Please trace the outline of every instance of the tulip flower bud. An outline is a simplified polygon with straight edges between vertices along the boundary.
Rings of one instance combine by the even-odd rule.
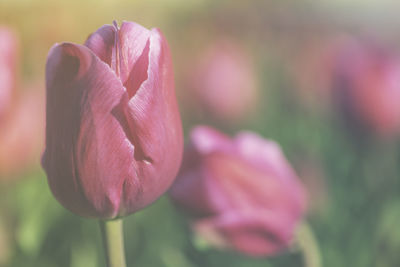
[[[278,145],[271,141],[266,140],[255,134],[248,132],[241,133],[232,139],[208,127],[200,126],[192,131],[189,147],[186,149],[183,163],[177,179],[170,191],[170,195],[175,203],[181,208],[189,213],[193,220],[192,226],[194,230],[210,243],[221,248],[229,248],[251,256],[265,256],[275,254],[288,246],[293,236],[294,230],[305,210],[305,193],[296,175],[284,157]]]
[[[132,22],[123,22],[120,28],[115,24],[103,26],[89,37],[84,45],[68,43],[57,44],[50,50],[46,67],[47,104],[46,147],[42,162],[47,174],[49,185],[55,197],[68,209],[81,216],[109,219],[127,215],[145,207],[154,201],[167,190],[173,181],[180,166],[183,142],[181,122],[175,95],[172,65],[169,48],[166,40],[158,29],[148,30]]]
[[[350,38],[342,40],[337,46],[336,58],[334,64],[334,68],[332,89],[341,110],[352,126],[356,125],[358,128],[371,130],[384,137],[399,133],[400,129],[400,106],[398,102],[400,98],[400,57],[388,49],[378,45],[373,42],[363,42]]]

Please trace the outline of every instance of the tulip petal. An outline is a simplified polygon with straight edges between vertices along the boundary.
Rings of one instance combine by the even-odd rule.
[[[146,206],[160,196],[172,183],[178,171],[182,155],[183,142],[179,111],[178,111],[174,89],[174,85],[172,63],[168,46],[166,40],[158,30],[153,29],[150,36],[148,60],[149,64],[147,72],[147,79],[142,83],[134,96],[129,100],[128,108],[124,110],[127,123],[132,134],[133,145],[135,146],[135,160],[134,164],[138,177],[146,177],[146,181],[143,181],[143,194],[147,197],[142,199],[136,204]],[[129,185],[124,187],[126,196],[131,195],[132,188]],[[124,203],[130,203],[133,199],[125,199]],[[122,31],[125,24],[123,24],[120,31]]]
[[[275,177],[276,182],[282,183],[279,187],[284,188],[291,191],[291,194],[283,194],[286,196],[293,199],[295,201],[288,201],[288,203],[292,203],[300,207],[294,208],[300,212],[304,211],[306,199],[304,191],[298,180],[297,176],[292,168],[284,156],[279,146],[275,142],[266,140],[262,138],[258,135],[250,132],[241,132],[236,136],[235,141],[237,147],[243,157],[256,166]]]
[[[267,166],[271,171],[271,169],[278,174],[278,177],[289,177],[295,175],[291,168],[289,164],[285,158],[279,146],[275,142],[264,139],[258,135],[250,132],[241,132],[236,136],[235,141],[237,147],[241,154],[247,159],[257,165],[262,166]]]
[[[149,40],[151,32],[140,25],[133,22],[123,22],[120,29],[118,29],[117,25],[105,25],[94,33],[90,35],[85,44],[88,47],[103,61],[111,67],[120,78],[128,93],[130,98],[134,95],[141,85],[148,77],[147,75],[149,55]]]
[[[203,154],[207,154],[217,150],[220,151],[232,151],[231,147],[231,143],[229,137],[209,127],[205,126],[198,126],[192,130],[190,138],[191,142],[195,147],[199,153]]]
[[[221,214],[220,216],[201,220],[194,224],[194,229],[203,236],[206,240],[219,242],[215,246],[228,247],[232,247],[241,252],[256,257],[272,255],[287,247],[291,240],[293,225],[293,221],[289,219],[283,214],[273,213],[266,211],[260,211],[253,213],[242,213],[233,211]]]
[[[106,63],[111,67],[112,58],[115,41],[115,34],[116,30],[114,26],[110,25],[104,25],[95,32],[90,35],[85,43],[85,45],[95,53],[102,61]]]
[[[119,31],[120,53],[120,72],[121,79],[128,92],[129,96],[132,97],[136,92],[144,81],[148,78],[149,52],[149,39],[151,35],[151,31],[133,22],[123,22]]]
[[[287,184],[282,182],[280,178],[276,178],[273,173],[264,169],[256,168],[236,155],[215,152],[202,161],[206,170],[204,178],[214,181],[214,190],[207,189],[211,195],[208,201],[213,203],[213,207],[220,212],[225,212],[231,209],[243,210],[247,212],[256,210],[261,206],[273,210],[286,210],[296,218],[299,214],[298,204],[293,202],[297,199],[292,196],[292,192],[288,193],[288,190],[292,190],[293,184]]]
[[[184,157],[184,163],[176,180],[170,191],[170,195],[172,199],[180,203],[182,208],[191,215],[198,216],[209,216],[217,213],[221,209],[222,203],[214,203],[220,201],[225,202],[224,198],[218,191],[218,186],[213,179],[201,179],[198,177],[206,177],[208,173],[206,168],[199,164],[203,160],[199,156],[197,152],[193,147],[190,147],[185,150]]]
[[[115,73],[85,46],[65,43],[53,47],[50,51],[46,68],[47,98],[46,150],[43,159],[43,165],[47,172],[50,186],[55,196],[65,207],[78,214],[86,217],[113,218],[121,213],[120,200],[123,194],[122,186],[127,183],[132,184],[131,191],[134,198],[140,195],[141,189],[132,163],[134,159],[134,149],[120,123],[113,113],[116,107],[128,97],[125,90]]]

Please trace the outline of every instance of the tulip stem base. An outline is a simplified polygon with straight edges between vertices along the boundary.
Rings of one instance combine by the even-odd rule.
[[[304,262],[304,267],[322,267],[322,262],[318,244],[313,232],[309,225],[305,221],[297,228],[296,238],[297,244],[302,254]]]
[[[107,263],[107,267],[126,267],[124,245],[123,230],[123,226],[122,219],[115,219],[117,220],[104,221],[100,221],[100,225],[105,253]]]

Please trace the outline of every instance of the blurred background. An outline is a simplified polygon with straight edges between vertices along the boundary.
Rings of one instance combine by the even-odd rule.
[[[279,143],[308,190],[309,204],[307,219],[313,229],[320,248],[323,266],[383,267],[400,266],[400,83],[400,22],[398,18],[399,2],[387,0],[296,0],[274,1],[150,0],[144,1],[112,0],[96,1],[0,0],[0,27],[7,33],[0,36],[0,50],[8,51],[0,55],[0,89],[0,103],[7,103],[0,107],[0,266],[81,267],[105,266],[97,220],[83,219],[65,210],[51,195],[40,161],[44,140],[44,72],[47,53],[54,43],[66,41],[83,44],[88,35],[104,24],[125,20],[134,21],[148,28],[157,27],[163,31],[171,47],[175,71],[176,88],[186,136],[195,124],[209,124],[230,135],[247,128]],[[150,207],[126,218],[125,227],[127,262],[133,266],[193,267],[198,266],[301,266],[300,252],[294,249],[269,258],[255,259],[236,254],[217,251],[196,241],[192,236],[182,216],[165,196]]]

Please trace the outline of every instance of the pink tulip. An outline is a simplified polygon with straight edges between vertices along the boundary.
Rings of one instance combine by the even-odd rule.
[[[193,217],[193,229],[210,243],[221,248],[229,248],[251,256],[265,256],[277,253],[289,245],[292,239],[294,230],[305,210],[305,193],[296,175],[276,143],[266,140],[255,134],[248,132],[241,133],[232,139],[208,127],[201,126],[194,129],[191,134],[190,144],[185,153],[184,161],[177,179],[171,189],[170,194],[175,203]]]
[[[15,33],[5,26],[0,26],[0,130],[0,180],[4,181],[10,178],[13,178],[22,171],[31,166],[33,162],[37,163],[42,145],[43,114],[41,96],[39,90],[30,84],[28,90],[20,91],[17,85],[18,46],[18,39]]]
[[[191,70],[189,87],[192,88],[192,96],[203,110],[217,119],[231,122],[243,119],[253,111],[257,103],[258,93],[258,89],[256,81],[255,72],[248,55],[238,46],[226,40],[219,40],[207,49]]]
[[[43,158],[43,166],[47,173],[49,185],[56,198],[68,209],[81,216],[108,219],[127,215],[145,207],[154,201],[167,190],[175,178],[181,162],[183,141],[180,117],[175,97],[172,65],[169,48],[166,40],[158,29],[148,30],[132,22],[123,22],[121,27],[105,25],[90,36],[84,45],[68,43],[57,44],[50,50],[46,68],[47,96],[47,107],[46,148]]]
[[[13,92],[15,91],[17,56],[18,44],[17,39],[13,31],[8,28],[4,26],[0,26],[0,121],[5,115],[11,106]]]
[[[0,132],[0,177],[7,179],[24,170],[34,164],[39,164],[39,156],[43,146],[44,118],[44,106],[42,86],[30,86],[24,93],[19,94],[9,113],[0,124],[2,128]]]
[[[351,119],[351,123],[354,123],[372,130],[382,136],[389,136],[400,132],[400,107],[399,103],[400,95],[400,56],[395,54],[387,49],[376,45],[368,41],[363,43],[358,40],[348,38],[341,41],[337,48],[332,89],[337,98],[342,109],[347,117]]]

